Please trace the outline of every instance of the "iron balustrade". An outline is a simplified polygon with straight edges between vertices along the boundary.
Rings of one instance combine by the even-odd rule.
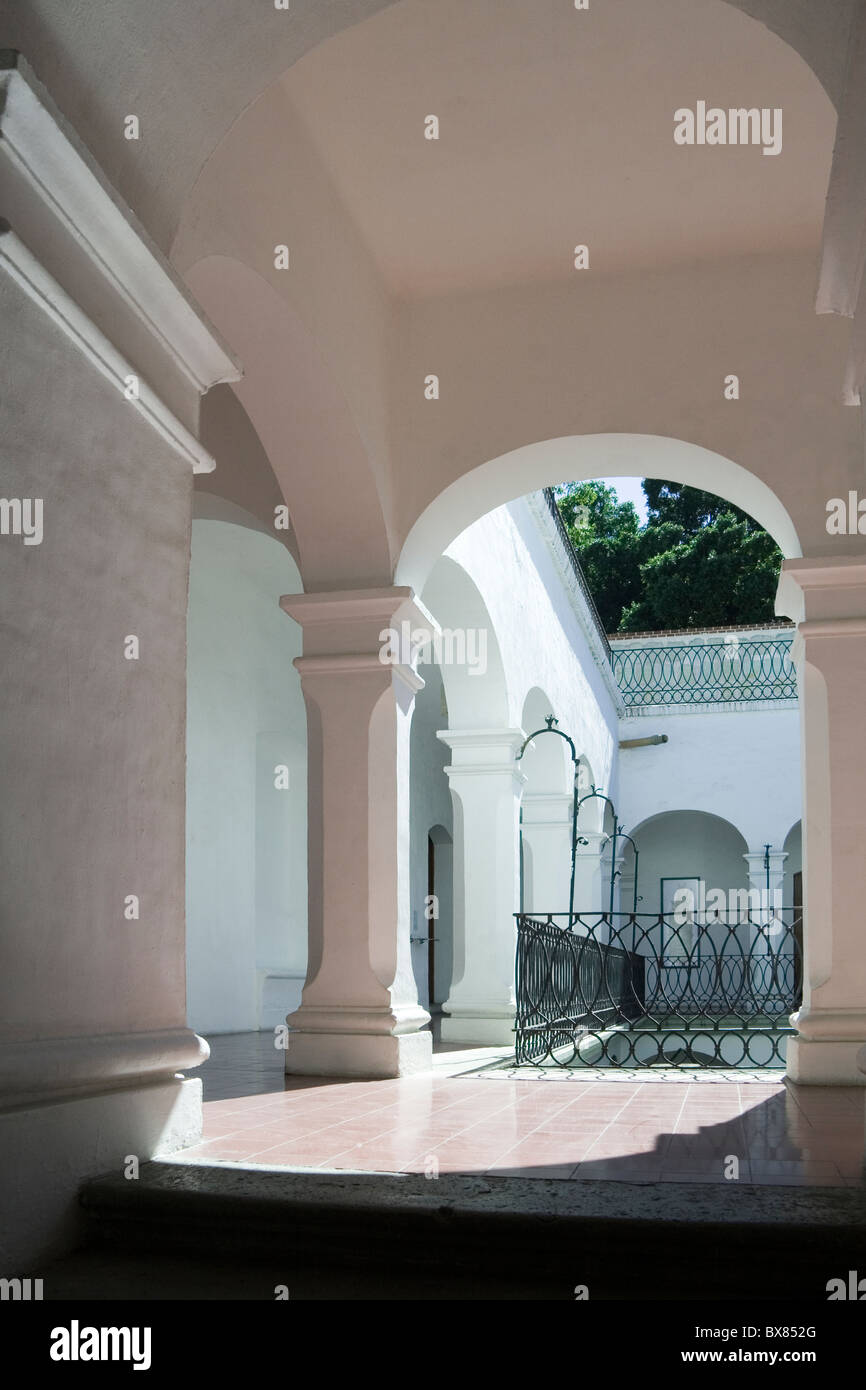
[[[785,1039],[794,1032],[787,1018],[800,1004],[802,988],[802,918],[796,909],[752,910],[726,912],[612,913],[517,914],[516,993],[516,1060],[518,1065],[552,1063],[562,1066],[783,1066]]]
[[[773,638],[743,638],[736,641],[619,648],[614,646],[611,659],[613,673],[627,707],[791,700],[797,697],[796,677],[791,658],[791,635]]]

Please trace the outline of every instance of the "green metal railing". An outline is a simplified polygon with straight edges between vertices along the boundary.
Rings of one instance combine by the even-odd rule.
[[[792,635],[786,632],[783,636],[768,638],[740,638],[732,641],[618,648],[614,646],[611,659],[614,675],[627,707],[713,704],[717,703],[791,700],[797,697],[796,677],[791,658]]]
[[[680,913],[586,912],[517,914],[516,997],[516,1064],[609,1067],[781,1067],[787,1042],[794,1032],[789,1016],[802,1002],[802,914],[799,907],[694,913],[684,921]]]

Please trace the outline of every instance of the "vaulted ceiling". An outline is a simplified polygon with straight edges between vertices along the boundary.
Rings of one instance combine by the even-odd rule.
[[[500,283],[572,277],[575,244],[586,244],[596,273],[764,251],[818,249],[836,115],[824,88],[800,57],[766,28],[719,0],[621,0],[580,11],[556,0],[404,0],[310,52],[285,75],[284,87],[387,284],[400,295],[425,294]],[[758,146],[703,149],[674,144],[674,111],[702,100],[709,106],[783,109],[781,154],[765,156]],[[424,118],[432,113],[440,120],[440,140],[424,139]]]

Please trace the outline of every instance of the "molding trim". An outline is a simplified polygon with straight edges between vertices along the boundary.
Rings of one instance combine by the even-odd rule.
[[[139,381],[138,399],[124,400],[130,409],[135,409],[197,473],[212,472],[216,461],[194,436],[175,416],[101,331],[44,268],[5,221],[0,220],[0,266],[66,335],[97,369],[118,391],[123,399],[126,378],[133,374]]]
[[[390,619],[402,605],[413,600],[413,590],[408,587],[309,592],[282,596],[279,604],[284,611],[304,628],[322,624],[366,623],[371,620]]]
[[[785,560],[782,566],[782,575],[791,577],[801,588],[866,586],[866,558],[858,554],[837,557],[818,557],[811,559],[807,557]]]
[[[866,635],[866,616],[849,616],[843,617],[820,619],[806,619],[799,625],[798,634],[800,640],[808,638],[821,637],[860,637]]]
[[[296,657],[293,662],[301,677],[302,687],[310,688],[310,681],[318,677],[332,678],[359,675],[375,675],[383,679],[383,688],[388,677],[397,677],[414,694],[425,687],[425,682],[411,666],[397,662],[382,662],[377,654],[359,653],[339,653]]]
[[[84,1092],[98,1092],[168,1079],[183,1070],[197,1067],[209,1057],[209,1045],[189,1028],[137,1033],[109,1034],[6,1042],[0,1043],[0,1108],[18,1107],[34,1101],[42,1102]]]
[[[163,256],[129,208],[125,207],[21,54],[0,50],[0,153],[49,211],[200,395],[219,382],[236,381],[242,376],[242,367],[205,319],[168,260]]]
[[[866,612],[866,559],[861,555],[844,555],[837,557],[807,557],[785,560],[782,565],[776,597],[776,611],[786,614],[799,624],[808,618],[858,617]]]
[[[704,714],[722,714],[748,712],[795,710],[799,709],[799,700],[796,698],[772,700],[706,703],[702,704],[677,705],[665,704],[628,707],[621,721],[620,732],[627,732],[630,720],[648,717],[663,719],[669,716],[692,716]]]
[[[281,596],[280,607],[303,629],[303,655],[293,662],[304,680],[319,675],[349,674],[375,671],[392,672],[413,694],[424,687],[425,681],[408,661],[381,661],[382,633],[396,622],[407,622],[413,630],[434,635],[440,630],[435,620],[407,587],[312,592]]]

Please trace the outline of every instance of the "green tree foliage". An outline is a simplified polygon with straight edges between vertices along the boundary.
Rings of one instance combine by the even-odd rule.
[[[581,562],[607,632],[690,628],[766,621],[774,616],[773,605],[782,553],[765,530],[744,512],[715,495],[676,483],[647,478],[642,484],[648,505],[648,522],[642,527],[632,502],[619,502],[615,490],[597,481],[568,484],[556,490],[559,510]]]

